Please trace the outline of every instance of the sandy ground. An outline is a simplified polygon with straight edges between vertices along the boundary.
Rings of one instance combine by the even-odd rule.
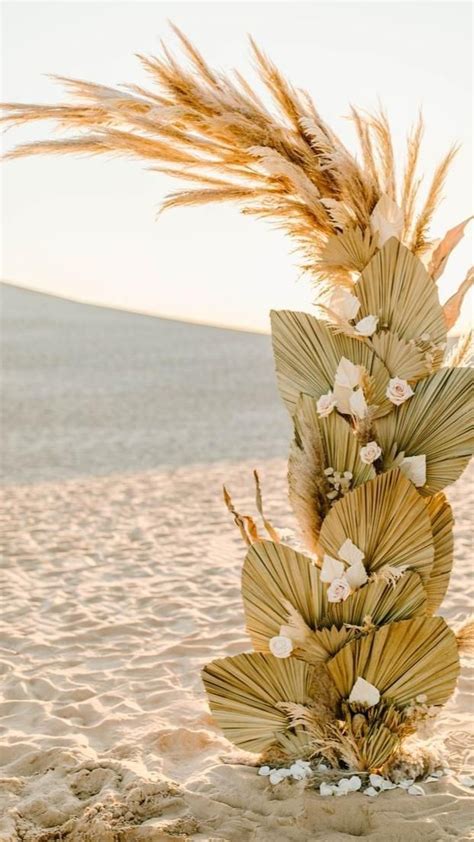
[[[294,782],[273,788],[251,768],[220,762],[233,751],[212,723],[199,677],[200,667],[210,659],[250,648],[243,627],[239,580],[243,549],[220,501],[220,485],[225,478],[238,501],[251,507],[251,463],[224,464],[8,488],[5,504],[6,578],[0,665],[3,676],[1,775],[1,841],[46,842],[103,842],[175,839],[279,842],[285,840],[337,842],[360,838],[381,842],[469,840],[473,816],[469,791],[458,782],[456,773],[472,768],[474,746],[469,724],[469,683],[473,673],[465,666],[457,693],[437,726],[437,736],[445,740],[452,776],[425,786],[429,796],[416,798],[396,789],[371,800],[360,794],[328,800]],[[472,472],[452,488],[451,497],[457,515],[455,569],[443,612],[452,621],[467,614],[470,559],[468,494]],[[267,507],[277,525],[290,525],[285,496],[285,461],[270,460],[260,465],[266,489]]]
[[[342,799],[324,799],[301,784],[286,782],[273,789],[253,768],[221,763],[234,757],[232,749],[212,723],[200,679],[200,667],[210,659],[246,650],[239,577],[245,551],[221,501],[221,484],[226,480],[239,507],[253,510],[252,467],[261,469],[267,510],[276,525],[292,527],[286,499],[285,457],[290,425],[275,390],[269,337],[188,325],[77,304],[6,286],[2,295],[3,490],[3,550],[0,622],[0,842],[119,842],[175,839],[275,842],[345,842],[361,838],[381,842],[439,842],[469,839],[474,817],[468,789],[460,785],[457,773],[471,769],[474,752],[468,691],[472,673],[465,664],[458,691],[437,725],[437,739],[444,740],[451,776],[425,786],[429,794],[419,799],[396,789],[372,800],[357,793]],[[468,614],[472,553],[469,541],[471,471],[450,491],[456,514],[456,564],[443,612],[453,622]]]

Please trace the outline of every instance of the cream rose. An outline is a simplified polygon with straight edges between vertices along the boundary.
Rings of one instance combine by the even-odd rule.
[[[368,315],[356,323],[355,330],[359,335],[364,336],[370,337],[376,332],[379,318],[373,315]]]
[[[330,391],[323,395],[318,399],[316,407],[319,417],[326,417],[331,414],[331,413],[337,405],[337,401],[332,391]]]
[[[327,598],[329,603],[338,603],[347,599],[351,592],[350,586],[345,578],[341,577],[342,578],[334,578],[327,591]]]
[[[370,465],[375,461],[381,456],[382,452],[381,448],[376,441],[369,441],[368,444],[360,448],[360,458],[363,463]]]
[[[396,377],[389,380],[389,383],[386,392],[387,398],[395,405],[400,405],[413,396],[414,392],[406,380]]]
[[[293,644],[291,639],[283,635],[279,635],[269,639],[269,648],[271,653],[278,658],[288,658],[293,650]]]

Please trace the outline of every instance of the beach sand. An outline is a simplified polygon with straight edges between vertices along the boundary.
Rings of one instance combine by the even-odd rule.
[[[216,455],[226,451],[229,429],[219,438],[219,416],[202,423],[194,450],[192,437],[166,454],[162,438],[159,453],[144,440],[149,416],[139,419],[139,402],[148,387],[126,372],[136,424],[140,465],[133,465],[133,430],[114,426],[114,411],[124,421],[124,394],[117,390],[124,370],[111,371],[97,389],[115,435],[113,447],[101,455],[105,423],[94,431],[94,401],[89,398],[88,459],[83,430],[74,410],[88,414],[68,383],[47,415],[47,346],[56,334],[51,392],[61,382],[57,371],[63,322],[46,316],[57,307],[73,312],[90,333],[90,309],[97,321],[97,333],[115,323],[109,342],[116,342],[125,325],[138,356],[143,319],[23,293],[31,307],[31,322],[22,329],[22,352],[9,343],[12,419],[21,400],[25,448],[16,476],[14,453],[21,450],[21,437],[11,427],[3,502],[4,564],[0,654],[2,680],[0,770],[0,842],[133,842],[137,840],[215,840],[273,842],[317,840],[339,842],[362,838],[377,842],[438,842],[474,839],[472,797],[458,777],[473,771],[474,747],[471,725],[472,664],[464,664],[459,689],[436,724],[436,740],[443,744],[451,774],[425,786],[426,797],[413,797],[398,789],[372,799],[357,793],[326,800],[296,781],[273,787],[252,768],[230,763],[236,754],[212,721],[199,676],[205,662],[251,648],[244,627],[239,577],[245,549],[222,503],[221,487],[225,480],[241,510],[253,511],[252,468],[260,469],[268,513],[276,526],[294,528],[286,497],[285,460],[280,452],[287,423],[273,390],[268,399],[276,414],[270,426],[258,392],[254,396],[253,426],[234,391],[233,451],[227,461]],[[452,580],[441,613],[455,624],[468,616],[472,556],[469,524],[472,469],[448,492],[456,515],[456,553]],[[48,443],[57,462],[48,464],[39,445],[35,462],[34,434],[36,397],[13,385],[19,370],[36,383],[36,370],[43,371],[43,422],[52,432],[69,399],[69,418],[61,416],[62,441]],[[261,380],[273,388],[267,338],[237,333],[241,345],[259,340]],[[253,369],[241,372],[237,355],[234,374],[213,375],[216,389],[225,395],[225,378],[232,375],[245,391]],[[189,340],[188,349],[196,371],[202,368],[198,342]],[[35,306],[43,320],[42,339],[34,345]],[[215,331],[214,341],[224,346],[235,332]],[[258,443],[266,437],[268,449],[257,459]],[[61,459],[75,445],[81,456]],[[80,330],[70,350],[72,368]],[[174,414],[185,411],[174,395]],[[186,326],[170,323],[184,336]],[[139,369],[148,369],[145,351]],[[246,438],[252,443],[245,459]]]

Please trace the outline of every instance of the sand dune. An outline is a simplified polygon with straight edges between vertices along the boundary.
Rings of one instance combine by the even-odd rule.
[[[274,380],[270,336],[196,325],[77,303],[3,284],[1,288],[2,320],[2,372],[4,435],[2,477],[9,483],[62,479],[83,475],[100,475],[196,463],[285,456],[291,428],[278,397]]]
[[[64,442],[51,444],[58,459],[73,444],[82,457],[64,468],[75,478],[65,479],[60,465],[55,465],[56,479],[46,477],[41,447],[35,464],[32,448],[34,420],[20,422],[29,429],[28,457],[19,465],[23,483],[14,477],[14,453],[22,439],[13,435],[7,486],[3,493],[3,610],[1,616],[0,669],[2,676],[0,775],[0,841],[8,842],[133,842],[137,840],[227,840],[231,842],[346,842],[359,837],[374,842],[439,842],[472,839],[472,797],[457,773],[472,771],[474,756],[469,700],[473,667],[465,663],[458,691],[436,725],[436,741],[443,745],[452,774],[426,786],[427,797],[415,798],[397,789],[372,799],[356,793],[341,799],[324,799],[300,783],[283,783],[274,788],[251,767],[221,762],[236,760],[232,747],[219,733],[208,711],[198,671],[206,661],[250,648],[244,629],[239,575],[245,551],[220,499],[224,479],[243,508],[252,508],[252,467],[260,467],[268,511],[276,525],[294,527],[287,508],[284,459],[213,460],[215,440],[199,464],[143,470],[134,469],[126,448],[121,466],[119,446],[102,460],[96,438],[90,463],[85,460],[84,431],[75,418],[63,427]],[[451,585],[442,613],[456,623],[468,614],[471,554],[469,529],[471,470],[449,492],[456,515],[456,559]],[[250,437],[256,447],[269,422],[257,411]],[[111,411],[120,414],[122,396],[108,392],[106,378],[101,386]],[[24,346],[25,380],[34,380],[33,367],[43,369]],[[77,396],[59,401],[59,413],[69,400],[72,417],[80,401]],[[55,390],[60,376],[56,372],[51,381],[44,373],[45,409],[49,382]],[[250,422],[240,417],[236,421],[242,443]],[[247,372],[236,371],[233,383],[247,384]],[[252,343],[255,337],[241,335],[239,341]],[[183,408],[175,396],[174,410],[179,414]],[[234,334],[223,331],[232,343]]]

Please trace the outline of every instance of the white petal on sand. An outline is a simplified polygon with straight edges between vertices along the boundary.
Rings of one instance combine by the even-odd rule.
[[[409,787],[408,787],[407,791],[409,795],[419,796],[423,796],[426,795],[425,790],[419,785],[415,784]]]
[[[374,787],[370,786],[364,790],[363,794],[367,796],[373,797],[377,795],[378,794],[377,790]]]

